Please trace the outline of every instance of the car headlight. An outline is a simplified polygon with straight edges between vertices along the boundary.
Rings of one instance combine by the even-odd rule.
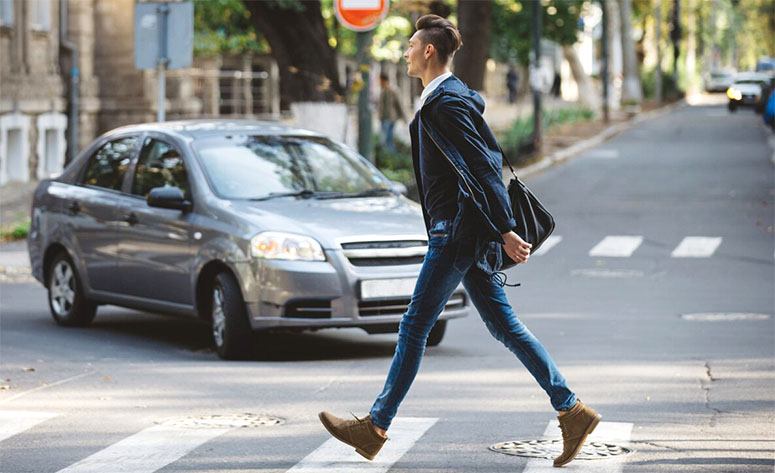
[[[729,87],[727,91],[727,95],[730,99],[735,100],[740,100],[742,99],[742,95],[741,91],[733,87]]]
[[[267,231],[258,234],[252,238],[250,243],[252,256],[257,258],[268,259],[294,260],[313,261],[325,261],[325,257],[321,246],[317,241],[310,237],[302,235],[282,232]]]

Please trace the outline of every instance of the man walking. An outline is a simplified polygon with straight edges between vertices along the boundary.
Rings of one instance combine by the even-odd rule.
[[[502,160],[493,133],[482,118],[484,104],[480,95],[470,89],[448,70],[452,57],[462,44],[460,33],[450,21],[435,15],[425,15],[417,20],[414,34],[405,53],[409,76],[420,78],[424,86],[420,108],[410,126],[414,166],[428,235],[428,249],[409,306],[400,323],[398,342],[383,389],[364,418],[341,419],[326,411],[319,413],[320,421],[334,437],[355,448],[358,453],[371,461],[387,440],[387,432],[418,371],[428,335],[449,297],[461,281],[489,331],[521,361],[548,395],[552,406],[557,412],[563,439],[563,452],[553,461],[556,467],[571,461],[600,420],[600,414],[580,401],[569,388],[554,362],[540,342],[516,316],[509,303],[500,281],[502,261],[501,247],[515,262],[524,263],[529,259],[531,245],[520,238],[512,229],[516,226],[502,179]]]
[[[382,137],[382,141],[388,151],[395,153],[396,151],[393,137],[394,135],[394,129],[396,121],[400,118],[405,120],[405,115],[397,93],[391,85],[388,78],[387,74],[383,72],[380,76],[381,91],[378,104],[378,113],[381,125]]]

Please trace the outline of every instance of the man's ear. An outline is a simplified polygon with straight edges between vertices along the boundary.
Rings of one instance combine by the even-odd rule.
[[[427,59],[430,59],[431,55],[435,53],[435,48],[432,43],[428,43],[425,47],[424,53],[424,57]]]

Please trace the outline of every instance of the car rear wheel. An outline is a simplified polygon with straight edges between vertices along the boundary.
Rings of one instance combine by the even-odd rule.
[[[426,346],[438,346],[441,342],[444,336],[446,330],[447,322],[446,320],[438,320],[430,332],[427,341]]]
[[[80,278],[70,257],[62,251],[54,257],[48,272],[48,301],[52,316],[59,325],[66,326],[85,326],[90,324],[96,315],[97,303],[87,298],[84,293]]]
[[[246,307],[236,280],[230,273],[222,272],[215,276],[210,297],[210,302],[213,338],[216,350],[219,356],[224,359],[245,359],[252,355],[254,348],[252,331],[248,319]]]

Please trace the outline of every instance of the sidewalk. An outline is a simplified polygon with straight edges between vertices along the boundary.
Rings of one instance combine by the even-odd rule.
[[[37,282],[31,274],[30,262],[27,247],[26,240],[19,240],[0,244],[0,282]]]

